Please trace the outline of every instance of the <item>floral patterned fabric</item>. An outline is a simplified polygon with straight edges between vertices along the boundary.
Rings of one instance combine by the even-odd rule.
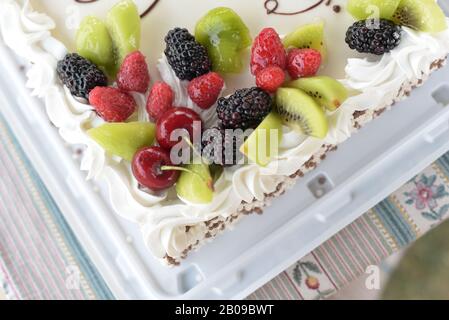
[[[408,206],[414,204],[416,209],[421,211],[421,215],[425,218],[431,221],[441,221],[448,212],[449,210],[449,203],[438,207],[438,200],[447,197],[449,195],[444,184],[436,184],[437,178],[436,174],[428,176],[425,174],[415,177],[410,183],[414,188],[408,192],[404,192],[404,196],[409,197],[405,202]]]

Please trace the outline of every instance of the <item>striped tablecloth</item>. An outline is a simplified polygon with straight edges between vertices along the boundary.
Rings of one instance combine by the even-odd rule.
[[[0,115],[0,282],[9,299],[113,299],[114,297],[82,248],[64,218],[5,122]],[[412,242],[444,219],[449,211],[449,153],[426,169],[420,174],[335,236],[251,295],[248,299],[319,299],[329,297],[352,280],[363,274],[368,266],[377,264],[382,260],[401,248]],[[81,273],[81,285],[75,290],[67,283],[72,265],[77,265]]]

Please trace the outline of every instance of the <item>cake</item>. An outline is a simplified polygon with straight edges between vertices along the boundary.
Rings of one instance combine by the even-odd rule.
[[[43,99],[49,119],[58,129],[63,140],[71,145],[83,146],[81,170],[86,171],[87,177],[106,184],[113,209],[122,217],[136,223],[151,254],[171,265],[177,265],[190,253],[250,213],[259,213],[306,173],[316,168],[326,155],[362,127],[405,97],[445,63],[449,50],[448,20],[433,0],[315,0],[299,1],[277,0],[224,1],[190,0],[119,1],[111,10],[111,1],[91,1],[57,0],[35,1],[3,0],[0,4],[0,28],[3,40],[15,53],[31,63],[27,74],[29,87],[35,95]],[[250,130],[242,141],[230,140],[230,148],[234,153],[225,161],[223,154],[205,154],[204,150],[215,144],[217,136],[227,141],[225,130]],[[179,151],[191,151],[182,163],[174,163],[172,150],[179,145]],[[187,129],[189,139],[167,140],[176,129]],[[200,132],[199,143],[195,143],[195,130]],[[211,129],[213,134],[206,139],[204,132]],[[201,130],[194,128],[197,121],[203,126]]]

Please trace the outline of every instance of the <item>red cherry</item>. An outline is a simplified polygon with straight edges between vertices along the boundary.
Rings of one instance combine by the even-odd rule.
[[[172,108],[167,111],[161,116],[157,122],[156,138],[160,146],[168,150],[169,150],[181,141],[182,137],[177,140],[172,141],[170,137],[173,131],[177,129],[185,129],[189,134],[190,140],[193,141],[194,131],[194,123],[198,121],[201,125],[201,118],[196,112],[191,109],[183,107],[175,107],[177,108]],[[200,128],[198,124],[195,125]]]
[[[138,151],[135,155],[132,162],[132,171],[135,177],[140,184],[154,191],[160,191],[168,188],[174,185],[179,177],[180,171],[172,170],[163,170],[162,166],[172,166],[169,152],[157,146],[145,147]]]

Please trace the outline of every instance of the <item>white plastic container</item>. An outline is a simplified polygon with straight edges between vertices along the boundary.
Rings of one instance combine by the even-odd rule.
[[[11,126],[18,139],[78,238],[117,298],[178,299],[241,299],[248,295],[350,223],[440,156],[449,150],[449,108],[443,107],[449,104],[449,66],[435,73],[423,86],[413,91],[410,98],[370,123],[332,153],[318,168],[300,180],[292,190],[275,200],[262,216],[248,216],[233,231],[229,231],[191,255],[180,267],[168,268],[152,257],[145,247],[137,227],[121,218],[111,209],[106,198],[100,191],[104,188],[85,181],[85,174],[79,170],[79,161],[73,158],[73,149],[64,144],[57,131],[49,122],[41,101],[30,96],[24,85],[24,75],[19,72],[19,66],[7,49],[0,44],[0,99],[1,111]],[[326,177],[327,193],[320,198],[316,198],[316,178]]]

